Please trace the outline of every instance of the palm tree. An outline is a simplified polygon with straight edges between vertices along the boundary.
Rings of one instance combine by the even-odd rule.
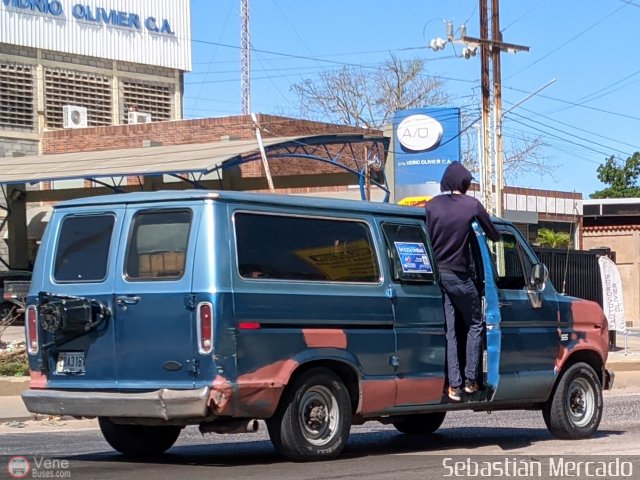
[[[547,246],[553,248],[564,247],[569,245],[571,240],[570,235],[565,232],[557,232],[549,228],[540,228],[537,235],[536,242],[538,244],[541,246]]]

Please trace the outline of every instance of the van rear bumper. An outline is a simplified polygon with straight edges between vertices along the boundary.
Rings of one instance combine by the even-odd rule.
[[[209,386],[200,389],[190,390],[176,390],[162,389],[144,393],[80,391],[44,389],[28,389],[22,393],[23,401],[30,412],[40,414],[94,417],[98,416],[113,417],[155,418],[167,420],[172,419],[207,416],[208,412]]]

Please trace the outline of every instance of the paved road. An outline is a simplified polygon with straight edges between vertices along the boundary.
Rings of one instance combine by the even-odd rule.
[[[4,425],[0,430],[0,455],[24,455],[31,460],[36,456],[69,460],[67,468],[54,470],[71,472],[70,478],[129,478],[158,480],[163,478],[254,479],[364,479],[369,480],[442,478],[449,470],[443,467],[444,457],[462,455],[453,460],[482,459],[481,455],[497,455],[496,459],[543,459],[543,455],[637,455],[626,459],[633,465],[633,479],[640,477],[640,389],[626,390],[606,394],[604,416],[598,433],[594,438],[578,441],[555,440],[546,430],[540,412],[530,411],[496,412],[492,414],[463,412],[449,414],[438,434],[427,438],[410,437],[399,434],[391,427],[373,422],[353,428],[348,447],[338,460],[328,462],[297,464],[284,461],[276,455],[263,429],[258,434],[201,436],[195,427],[186,429],[175,446],[162,459],[145,462],[135,462],[116,454],[104,441],[94,422],[73,423],[73,428],[66,425],[49,425],[43,422],[25,429],[13,429]],[[4,478],[6,456],[1,466],[0,478]],[[613,461],[612,456],[602,461]]]

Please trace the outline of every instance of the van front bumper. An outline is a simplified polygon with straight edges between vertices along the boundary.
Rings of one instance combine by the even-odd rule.
[[[54,415],[66,415],[78,417],[94,417],[98,416],[113,417],[154,418],[167,420],[183,418],[204,417],[208,414],[209,387],[192,390],[175,390],[163,389],[141,393],[126,392],[120,393],[116,392],[82,391],[43,389],[28,389],[22,393],[22,398],[28,410],[32,413]]]

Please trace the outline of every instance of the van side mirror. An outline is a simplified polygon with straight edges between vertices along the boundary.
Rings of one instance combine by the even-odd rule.
[[[537,263],[533,265],[531,274],[530,283],[530,288],[531,288],[539,292],[543,291],[547,280],[548,280],[549,275],[547,267],[541,263]]]
[[[548,269],[543,263],[537,263],[533,265],[529,282],[529,285],[527,289],[527,294],[531,303],[532,308],[536,309],[542,307],[542,299],[541,292],[544,290],[546,282],[548,278]]]

